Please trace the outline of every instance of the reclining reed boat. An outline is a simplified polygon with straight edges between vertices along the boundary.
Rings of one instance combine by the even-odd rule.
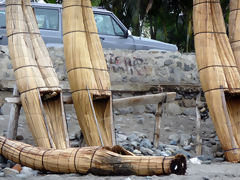
[[[173,173],[180,175],[184,175],[186,171],[186,158],[182,155],[170,156],[166,157],[160,156],[136,156],[119,146],[107,147],[90,147],[78,148],[56,149],[37,148],[17,141],[12,141],[0,136],[0,154],[16,163],[33,168],[34,169],[59,173],[77,173],[84,174],[91,173],[97,175],[125,175],[123,176],[132,175],[146,176],[157,175],[165,175]]]

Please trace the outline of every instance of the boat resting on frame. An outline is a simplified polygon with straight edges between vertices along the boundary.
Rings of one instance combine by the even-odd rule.
[[[193,0],[193,12],[194,32],[196,55],[200,78],[201,83],[213,122],[222,147],[225,152],[225,156],[228,161],[235,162],[240,162],[240,128],[239,124],[240,120],[240,77],[236,61],[226,33],[225,25],[219,0]]]
[[[63,33],[64,51],[69,82],[72,94],[72,98],[80,126],[82,130],[87,144],[91,146],[112,146],[115,142],[112,114],[112,97],[110,79],[100,40],[98,34],[90,0],[65,0],[63,3]]]
[[[35,16],[31,7],[30,0],[8,0],[6,3],[6,15],[7,21],[6,21],[9,51],[16,79],[17,85],[29,128],[38,146],[49,148],[65,148],[69,147],[69,143],[66,122],[62,99],[62,91],[50,58],[45,45],[42,39],[37,25]]]

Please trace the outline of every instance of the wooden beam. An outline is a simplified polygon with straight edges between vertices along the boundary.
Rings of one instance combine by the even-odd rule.
[[[170,92],[166,93],[161,93],[157,94],[149,95],[138,96],[125,98],[117,99],[113,100],[113,104],[114,108],[124,107],[129,106],[141,105],[150,104],[157,104],[166,100],[166,102],[170,102],[175,100],[176,96],[176,93],[174,92]],[[6,103],[21,104],[20,98],[18,97],[9,97],[5,98]],[[63,99],[64,104],[73,104],[71,95],[65,95],[64,94]]]
[[[117,99],[113,100],[113,104],[114,108],[117,108],[131,106],[141,105],[150,104],[157,104],[164,101],[169,102],[174,101],[176,97],[176,93],[174,92],[171,92],[167,93],[163,93],[148,95],[138,96],[125,98]]]

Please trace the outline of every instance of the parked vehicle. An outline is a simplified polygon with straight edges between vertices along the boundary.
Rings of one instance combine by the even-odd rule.
[[[177,51],[178,49],[176,45],[171,44],[149,39],[141,37],[132,36],[128,30],[118,18],[111,12],[104,9],[98,8],[93,8],[94,13],[99,35],[103,48],[109,48],[113,49],[117,48],[119,49],[140,50],[157,49],[169,51]],[[37,22],[42,36],[47,46],[63,46],[62,25],[62,5],[58,4],[52,4],[32,3],[36,16]],[[0,0],[0,45],[7,45],[6,27],[5,12],[5,1],[1,2]]]

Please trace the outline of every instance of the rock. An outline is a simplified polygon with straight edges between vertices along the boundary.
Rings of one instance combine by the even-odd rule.
[[[137,141],[133,141],[132,140],[131,145],[135,147],[135,148],[139,146],[139,143]]]
[[[190,144],[191,140],[191,135],[187,134],[181,134],[180,137],[180,145],[182,146],[186,146]]]
[[[223,162],[224,160],[224,158],[215,158],[214,161],[217,162]]]
[[[168,140],[171,141],[175,141],[177,144],[179,142],[180,138],[179,134],[171,134],[170,136],[169,134]]]
[[[80,130],[81,131],[77,131],[75,134],[75,139],[77,140],[81,140],[83,137],[82,131]]]
[[[183,101],[183,106],[188,108],[191,107],[196,107],[196,103],[195,99],[185,99],[185,98],[181,101]]]
[[[171,140],[170,143],[170,145],[177,145],[177,142],[173,140]]]
[[[137,124],[141,124],[142,125],[144,121],[144,118],[141,118],[137,120]]]
[[[24,138],[22,135],[17,135],[16,138],[16,140],[20,141],[25,139]]]
[[[127,140],[131,141],[129,142],[135,141],[140,142],[140,138],[135,134],[131,134],[131,135],[127,137]]]
[[[205,180],[209,180],[211,179],[207,176],[205,176],[201,179]]]
[[[202,164],[211,164],[211,161],[209,160],[207,161],[202,161]]]
[[[222,152],[216,152],[216,157],[223,157],[224,153]]]
[[[150,148],[148,149],[152,148],[152,144],[150,140],[148,139],[143,139],[140,144],[140,147]]]
[[[72,141],[76,139],[75,136],[75,134],[72,134],[69,138],[70,141]]]
[[[22,167],[22,169],[20,173],[19,175],[18,173],[17,177],[24,179],[22,178],[26,178],[34,176],[37,176],[38,172],[38,171],[32,169],[27,167]]]
[[[166,112],[171,115],[177,115],[182,113],[182,109],[181,108],[178,104],[174,103],[168,103],[166,106]]]
[[[0,177],[4,177],[5,176],[4,172],[0,172]]]
[[[184,150],[182,149],[178,149],[178,151],[177,149],[173,155],[179,154],[183,154],[187,159],[188,157],[188,159],[192,157],[192,155]]]
[[[11,104],[9,103],[4,103],[2,107],[1,105],[1,111],[3,115],[9,115],[10,114]]]
[[[80,145],[78,141],[72,141],[71,143],[70,141],[70,146],[73,147],[79,147]]]
[[[183,149],[186,151],[190,151],[191,149],[191,145],[186,145],[188,146],[184,146]]]
[[[210,156],[204,155],[200,155],[202,156],[197,156],[198,159],[202,161],[208,161],[212,159]]]
[[[196,116],[196,109],[194,108],[184,108],[183,113],[184,115],[189,116]]]
[[[171,131],[170,127],[166,127],[163,129],[167,132]]]
[[[3,168],[4,175],[7,177],[14,177],[18,174],[20,173],[17,171],[17,170],[9,168],[5,168],[4,170]]]
[[[170,156],[168,153],[163,151],[163,152],[160,153],[160,156]]]
[[[145,107],[145,111],[146,113],[150,113],[155,114],[156,113],[157,105],[155,104],[147,104]]]
[[[140,147],[140,152],[141,150],[142,154],[147,155],[153,155],[153,151],[150,149],[144,147]]]
[[[141,154],[141,151],[140,151],[136,149],[132,152],[135,154]]]
[[[157,156],[161,156],[161,150],[158,150],[158,148],[155,152],[156,157]]]
[[[117,134],[117,138],[116,136],[118,142],[122,142],[127,140],[127,136],[122,134]]]
[[[168,59],[164,61],[164,66],[168,66],[172,64],[173,64],[173,60],[172,59]]]
[[[11,168],[17,163],[12,162],[14,161],[8,160],[7,161],[7,167]]]

